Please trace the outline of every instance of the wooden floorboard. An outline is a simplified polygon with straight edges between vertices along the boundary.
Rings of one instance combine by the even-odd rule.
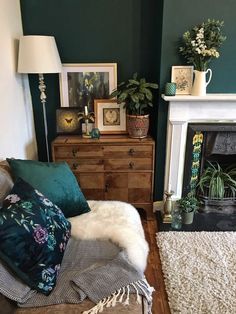
[[[148,258],[148,263],[147,268],[145,274],[149,284],[155,288],[155,292],[153,294],[153,301],[152,314],[170,314],[170,311],[168,303],[167,296],[165,289],[164,280],[162,272],[160,258],[158,248],[156,242],[157,224],[155,215],[152,220],[147,220],[144,218],[142,218],[142,223],[144,228],[146,239],[149,243],[150,251]]]

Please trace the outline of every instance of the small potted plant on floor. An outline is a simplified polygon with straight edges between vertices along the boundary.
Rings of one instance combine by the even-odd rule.
[[[177,201],[177,203],[182,212],[182,219],[183,224],[191,224],[193,221],[195,211],[199,208],[199,203],[196,197],[189,193],[187,196],[183,197]]]
[[[149,126],[149,117],[148,108],[153,106],[152,102],[153,96],[152,89],[157,89],[158,85],[154,83],[148,83],[145,78],[138,78],[138,74],[136,72],[132,78],[126,81],[119,84],[116,90],[111,93],[110,98],[117,97],[117,102],[120,104],[124,104],[124,108],[126,108],[127,120],[127,130],[131,138],[142,138],[146,137],[148,132]]]

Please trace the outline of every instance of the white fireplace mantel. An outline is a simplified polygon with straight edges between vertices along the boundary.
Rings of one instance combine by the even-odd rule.
[[[165,101],[169,102],[168,114],[167,131],[165,178],[164,187],[166,191],[170,189],[174,191],[173,199],[179,199],[182,194],[182,187],[183,183],[185,150],[188,124],[191,123],[220,123],[224,124],[229,123],[236,124],[236,94],[208,94],[205,96],[177,95],[178,96],[161,96]]]

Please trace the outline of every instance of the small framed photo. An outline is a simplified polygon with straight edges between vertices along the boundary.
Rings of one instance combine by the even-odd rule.
[[[82,127],[81,122],[79,118],[79,109],[77,108],[61,108],[56,110],[56,128],[57,134],[74,134],[81,135],[82,133]]]
[[[124,107],[123,109],[123,104],[118,104],[116,100],[104,99],[96,99],[95,101],[94,99],[95,117],[95,127],[99,129],[101,134],[123,134],[127,133],[126,126],[126,111]]]
[[[186,94],[187,95],[191,94],[193,79],[193,66],[172,66],[171,78],[171,82],[177,83],[176,84],[176,95],[182,95]]]
[[[90,112],[94,111],[94,99],[104,99],[109,98],[110,93],[117,87],[117,63],[98,63],[92,64],[63,64],[62,71],[59,76],[60,82],[60,87],[61,107],[77,107],[80,111],[84,111],[84,107],[88,105],[88,111]]]

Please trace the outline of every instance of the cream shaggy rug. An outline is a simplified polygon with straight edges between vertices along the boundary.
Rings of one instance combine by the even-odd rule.
[[[162,266],[171,313],[192,314],[236,314],[236,232],[159,232],[157,235],[157,244],[159,248]]]

